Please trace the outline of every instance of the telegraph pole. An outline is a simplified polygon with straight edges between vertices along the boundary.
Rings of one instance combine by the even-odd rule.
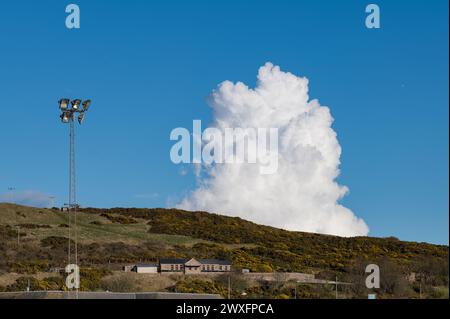
[[[338,299],[338,278],[336,274],[335,281],[336,285],[335,290],[335,299]]]
[[[422,299],[422,283],[420,280],[419,287],[419,299]]]
[[[9,196],[9,201],[11,204],[15,204],[14,197],[14,193],[13,193],[16,189],[15,187],[11,186],[9,188],[8,186]],[[20,231],[19,220],[18,218],[16,219],[17,225],[16,223],[17,233],[17,243],[19,249],[20,243]]]
[[[231,299],[231,277],[229,274],[228,279],[228,299]]]

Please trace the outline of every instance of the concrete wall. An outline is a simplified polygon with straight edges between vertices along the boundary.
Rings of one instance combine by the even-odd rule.
[[[315,278],[314,274],[298,273],[255,273],[249,272],[251,273],[242,273],[243,277],[249,279],[257,280],[276,281],[287,281],[292,280],[308,282],[310,281],[314,281]]]
[[[136,272],[139,273],[158,273],[158,268],[156,267],[138,267],[137,265],[136,270]]]
[[[132,269],[136,266],[132,265],[126,265],[124,266],[123,267],[123,271],[128,272],[130,272],[134,270]]]
[[[201,273],[201,266],[196,266],[198,267],[192,266],[185,266],[185,274],[197,274]]]

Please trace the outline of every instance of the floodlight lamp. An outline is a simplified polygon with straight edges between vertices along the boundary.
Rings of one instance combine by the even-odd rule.
[[[85,100],[82,104],[83,106],[83,110],[86,111],[88,110],[91,102],[91,100],[87,99],[89,100]]]
[[[63,111],[67,110],[68,108],[69,103],[69,99],[64,98],[59,100],[59,108]]]
[[[60,117],[61,117],[61,121],[64,123],[68,123],[69,122],[71,117],[71,113],[69,112],[63,112]]]
[[[80,104],[81,104],[81,100],[80,99],[76,99],[71,102],[72,104],[72,109],[76,111],[79,110]]]
[[[78,123],[81,125],[83,123],[84,119],[84,112],[83,112],[79,114],[78,119]]]

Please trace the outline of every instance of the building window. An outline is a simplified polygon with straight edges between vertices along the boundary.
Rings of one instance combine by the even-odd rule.
[[[174,270],[174,265],[171,265],[171,270]]]
[[[221,265],[220,264],[219,269],[222,271],[223,270]]]

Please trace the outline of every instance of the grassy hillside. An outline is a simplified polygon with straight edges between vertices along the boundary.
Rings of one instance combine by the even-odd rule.
[[[189,212],[172,209],[104,209],[84,208],[78,214],[78,230],[80,263],[89,271],[94,282],[90,287],[95,287],[95,282],[100,283],[102,277],[111,275],[110,271],[123,264],[142,261],[154,261],[162,257],[230,258],[235,268],[248,268],[252,271],[271,272],[308,272],[325,279],[331,279],[337,275],[344,280],[358,283],[364,276],[364,266],[370,263],[377,263],[391,283],[385,282],[386,294],[404,293],[406,287],[409,294],[415,294],[418,284],[429,286],[432,294],[434,290],[448,287],[448,246],[401,241],[395,238],[375,238],[367,237],[345,238],[301,232],[292,232],[255,224],[241,219],[202,212]],[[0,276],[14,273],[29,275],[45,272],[52,267],[62,267],[67,263],[68,229],[67,214],[55,209],[40,209],[0,203]],[[190,284],[205,287],[196,281],[182,280],[174,289],[192,291]],[[265,295],[260,285],[254,295]],[[416,276],[415,280],[406,280],[413,272]],[[17,228],[20,234],[20,243],[17,242]],[[37,283],[44,286],[56,283]],[[351,294],[363,293],[355,290]]]

